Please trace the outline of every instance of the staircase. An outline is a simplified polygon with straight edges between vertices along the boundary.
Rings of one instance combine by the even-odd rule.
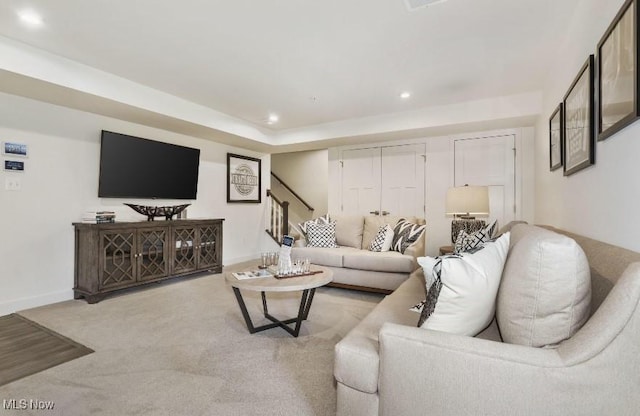
[[[266,232],[273,238],[276,243],[280,244],[284,235],[291,235],[296,239],[301,237],[301,232],[296,225],[297,224],[312,218],[314,209],[295,192],[285,182],[271,171],[272,181],[272,189],[267,190],[267,227]]]

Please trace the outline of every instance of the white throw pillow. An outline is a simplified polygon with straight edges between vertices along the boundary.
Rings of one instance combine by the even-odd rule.
[[[495,302],[509,246],[510,233],[505,233],[494,242],[486,242],[484,247],[473,253],[463,253],[435,258],[431,257],[420,257],[416,260],[423,267],[427,289],[427,299],[422,311],[418,327],[469,336],[475,336],[487,327],[493,319],[495,312]]]
[[[394,230],[390,225],[386,224],[380,227],[378,232],[375,238],[371,242],[368,249],[373,252],[384,252],[389,251],[392,245],[393,240],[394,236]]]

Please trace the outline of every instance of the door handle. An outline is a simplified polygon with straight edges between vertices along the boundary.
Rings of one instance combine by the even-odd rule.
[[[382,215],[385,216],[390,214],[390,212],[386,211],[382,211]]]
[[[381,213],[377,210],[375,211],[370,211],[369,213],[374,215],[378,215]]]

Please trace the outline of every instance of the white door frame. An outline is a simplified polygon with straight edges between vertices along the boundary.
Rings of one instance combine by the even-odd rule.
[[[476,139],[509,136],[514,136],[514,187],[514,196],[515,210],[514,217],[517,221],[523,219],[523,165],[524,161],[523,156],[523,133],[521,129],[515,129],[496,132],[479,133],[471,134],[462,134],[450,137],[450,150],[449,154],[450,158],[451,173],[449,186],[453,188],[455,179],[455,140]]]

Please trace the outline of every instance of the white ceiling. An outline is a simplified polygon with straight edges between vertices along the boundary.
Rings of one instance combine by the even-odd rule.
[[[579,0],[452,0],[411,12],[407,10],[404,0],[134,0],[5,0],[0,3],[0,35],[221,112],[277,135],[292,129],[298,131],[327,123],[378,116],[386,116],[470,101],[539,91],[548,75],[546,71],[554,50]],[[42,15],[45,25],[36,29],[26,27],[17,20],[16,12],[29,7]],[[270,126],[265,123],[269,113],[279,114],[280,122]],[[406,90],[413,94],[409,100],[399,99],[399,93]]]

